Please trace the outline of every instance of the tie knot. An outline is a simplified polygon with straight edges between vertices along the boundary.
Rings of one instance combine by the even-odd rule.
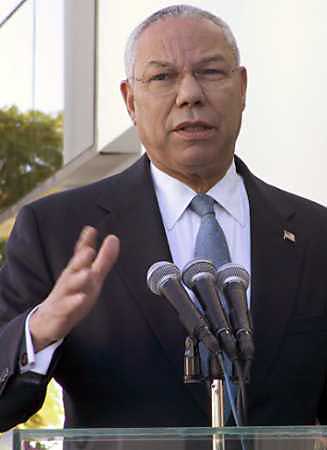
[[[195,196],[190,203],[190,208],[197,214],[201,217],[202,217],[209,214],[214,214],[214,206],[215,200],[211,197],[205,194],[200,193]]]

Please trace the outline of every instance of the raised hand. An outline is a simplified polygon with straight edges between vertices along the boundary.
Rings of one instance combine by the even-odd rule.
[[[97,233],[94,228],[88,226],[83,229],[75,246],[73,257],[63,271],[50,294],[39,306],[30,319],[29,325],[35,351],[38,352],[50,344],[66,336],[89,312],[95,304],[105,278],[117,259],[119,252],[119,241],[117,237],[108,234],[97,254],[96,249],[96,239]]]

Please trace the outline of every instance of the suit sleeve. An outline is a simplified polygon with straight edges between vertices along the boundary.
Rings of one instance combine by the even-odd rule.
[[[45,299],[53,287],[54,282],[41,240],[36,217],[32,207],[27,206],[23,208],[16,221],[14,228],[7,245],[6,261],[0,272],[0,425],[0,431],[4,431],[26,420],[40,408],[44,400],[47,386],[61,350],[55,352],[54,358],[47,374],[43,375],[31,372],[21,373],[19,361],[23,351],[24,341],[24,327],[26,318],[31,309]]]

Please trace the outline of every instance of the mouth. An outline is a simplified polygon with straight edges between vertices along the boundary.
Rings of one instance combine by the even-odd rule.
[[[209,123],[201,121],[186,121],[177,125],[173,130],[176,134],[183,138],[190,139],[205,139],[212,136],[214,132],[214,127],[209,124]]]

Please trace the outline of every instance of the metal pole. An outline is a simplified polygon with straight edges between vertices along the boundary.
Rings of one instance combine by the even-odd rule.
[[[224,402],[223,381],[220,379],[214,379],[211,385],[211,393],[212,415],[212,427],[217,428],[222,428],[224,425]],[[225,448],[224,435],[216,435],[214,432],[213,437],[213,450],[224,450]]]

